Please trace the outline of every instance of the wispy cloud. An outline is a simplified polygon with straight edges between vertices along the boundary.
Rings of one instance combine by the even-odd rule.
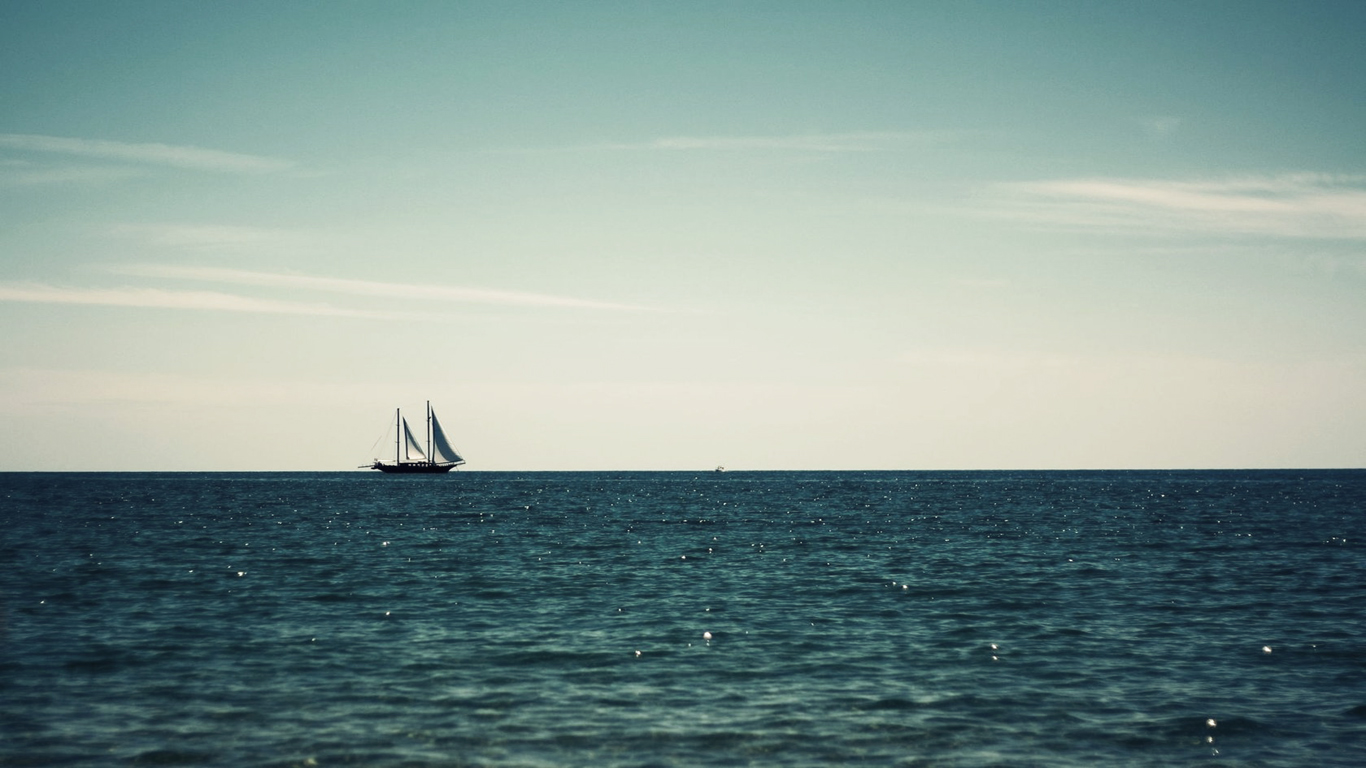
[[[375,386],[372,382],[349,379],[294,380],[272,376],[267,378],[226,378],[222,376],[201,377],[153,370],[122,371],[111,369],[52,369],[19,367],[0,369],[0,412],[25,411],[35,406],[126,405],[187,406],[250,406],[254,408],[269,404],[312,405],[323,403],[333,406],[350,407],[373,396]]]
[[[765,152],[840,153],[893,151],[909,147],[941,143],[956,139],[959,134],[947,131],[896,132],[865,131],[861,132],[815,133],[784,135],[687,135],[665,136],[635,141],[622,141],[555,147],[501,149],[491,151],[521,153],[597,151],[674,152],[738,152],[742,151]]]
[[[117,273],[134,276],[270,287],[278,287],[363,296],[402,299],[521,306],[641,311],[647,307],[543,294],[454,286],[397,283],[208,267],[144,264],[112,268]]]
[[[315,238],[298,231],[227,225],[167,224],[122,224],[112,228],[111,235],[134,238],[159,246],[196,249],[291,248],[296,251],[311,244]]]
[[[23,159],[7,158],[0,161],[0,183],[20,185],[75,184],[101,184],[122,180],[146,174],[146,169],[126,166],[82,163],[63,163],[49,164],[37,163]]]
[[[286,289],[378,298],[456,303],[626,311],[649,311],[647,307],[587,300],[552,295],[449,286],[392,283],[208,267],[144,264],[107,267],[112,273],[136,277]],[[429,312],[341,307],[328,304],[257,297],[211,290],[164,289],[139,286],[103,287],[58,286],[37,282],[0,282],[0,302],[81,305],[384,319],[434,319],[440,316]]]
[[[810,134],[779,136],[678,136],[658,138],[640,145],[622,145],[662,150],[688,151],[692,150],[725,151],[748,150],[813,152],[834,153],[883,151],[911,144],[946,141],[951,135],[944,132],[848,132],[846,133]]]
[[[0,148],[19,151],[86,157],[137,164],[163,166],[214,172],[246,174],[275,172],[293,167],[293,162],[276,158],[194,147],[156,143],[130,143],[102,140],[22,134],[0,134]]]
[[[377,318],[393,318],[395,314],[389,313],[333,307],[328,305],[263,299],[210,291],[174,291],[139,287],[87,288],[53,286],[39,283],[9,283],[0,283],[0,302],[14,302],[216,311],[275,314]]]
[[[1173,116],[1154,116],[1142,120],[1142,124],[1146,133],[1155,138],[1165,138],[1175,134],[1183,122],[1182,118]]]
[[[1099,178],[1068,179],[1001,185],[1004,201],[995,213],[1047,225],[1092,229],[1110,229],[1156,233],[1178,231],[1233,235],[1269,235],[1298,238],[1366,239],[1366,181],[1362,177],[1315,174],[1290,174],[1194,181]]]

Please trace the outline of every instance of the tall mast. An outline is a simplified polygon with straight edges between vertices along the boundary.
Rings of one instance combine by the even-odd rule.
[[[396,408],[396,442],[395,465],[401,464],[401,450],[400,448],[402,439],[401,410]]]
[[[435,459],[433,451],[432,418],[432,412],[429,400],[426,404],[427,412],[427,457],[429,462],[435,463]]]

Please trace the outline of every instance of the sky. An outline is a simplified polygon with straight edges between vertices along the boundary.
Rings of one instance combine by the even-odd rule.
[[[380,456],[396,407],[419,419],[428,400],[471,470],[943,469],[1366,467],[1366,4],[1358,2],[489,2],[0,2],[0,435],[0,470],[349,470]]]

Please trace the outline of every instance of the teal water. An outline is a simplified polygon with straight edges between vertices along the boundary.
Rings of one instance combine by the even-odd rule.
[[[1366,764],[1366,479],[1363,471],[1252,472],[676,473],[458,473],[437,477],[330,474],[6,474],[0,484],[0,765],[407,766],[734,766],[900,765],[913,766],[1355,766]]]

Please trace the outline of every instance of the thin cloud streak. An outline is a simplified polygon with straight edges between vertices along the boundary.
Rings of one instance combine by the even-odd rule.
[[[22,134],[0,134],[0,148],[29,152],[36,152],[97,158],[101,159],[215,172],[250,174],[280,171],[294,166],[292,162],[275,158],[194,147],[151,143],[130,143],[111,141]]]
[[[225,225],[144,224],[133,225],[125,224],[113,227],[110,231],[114,236],[126,236],[140,239],[155,245],[179,248],[212,249],[233,249],[270,247],[274,248],[291,247],[296,249],[310,244],[310,237],[296,231]]]
[[[608,142],[557,147],[531,147],[488,150],[497,153],[577,152],[586,151],[733,152],[740,151],[824,153],[847,153],[892,151],[907,147],[947,142],[956,139],[960,134],[946,131],[894,132],[865,132],[821,133],[786,135],[714,136],[666,136],[640,141]]]
[[[1183,122],[1182,118],[1171,116],[1155,116],[1142,121],[1144,129],[1151,137],[1162,139],[1169,137],[1177,132]]]
[[[865,152],[886,150],[909,143],[937,142],[946,140],[951,136],[943,132],[850,132],[846,133],[781,136],[726,136],[704,137],[679,136],[659,138],[640,146],[663,150],[701,150],[722,151],[745,150],[820,152]]]
[[[74,288],[53,286],[37,283],[0,283],[0,302],[14,302],[192,310],[222,311],[273,314],[352,317],[378,319],[393,318],[395,314],[333,307],[327,305],[269,300],[209,291],[171,291],[147,288]]]
[[[1289,174],[1276,176],[1235,178],[1210,181],[1189,181],[1089,178],[1000,185],[1008,198],[998,214],[1040,223],[1092,229],[1101,228],[1238,234],[1271,235],[1297,238],[1366,239],[1366,190],[1361,177],[1317,174]]]
[[[394,283],[251,271],[224,268],[145,264],[119,267],[113,270],[125,275],[170,279],[179,279],[258,286],[295,288],[325,292],[376,297],[505,305],[572,308],[624,311],[651,311],[646,307],[540,294],[451,286]]]
[[[21,411],[37,406],[66,406],[95,405],[101,407],[117,404],[172,406],[258,406],[266,404],[315,405],[321,403],[347,408],[374,395],[375,383],[366,381],[332,380],[293,380],[285,378],[224,378],[220,376],[205,377],[147,370],[127,371],[108,369],[61,369],[26,367],[0,368],[0,411]]]
[[[65,184],[103,184],[137,177],[146,174],[146,169],[123,166],[79,164],[44,164],[14,160],[0,163],[0,183],[11,185],[29,186]]]

